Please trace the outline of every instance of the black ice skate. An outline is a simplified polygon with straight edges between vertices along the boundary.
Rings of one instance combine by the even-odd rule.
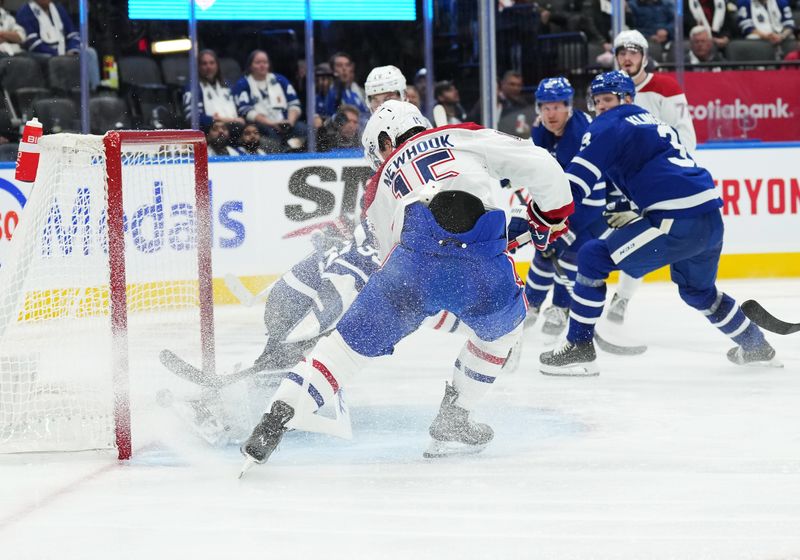
[[[272,405],[270,412],[264,414],[260,422],[254,429],[251,436],[241,445],[241,452],[247,459],[240,475],[240,479],[248,469],[255,463],[260,464],[264,463],[276,449],[287,429],[286,425],[294,415],[294,409],[283,401],[277,400]]]
[[[615,293],[608,308],[606,318],[613,323],[620,324],[624,322],[627,305],[629,301],[628,299],[620,297]]]
[[[595,376],[599,375],[594,346],[592,342],[573,343],[565,340],[562,345],[540,355],[540,372],[546,375],[557,376]]]
[[[473,454],[482,451],[493,438],[493,431],[490,426],[472,421],[469,417],[469,411],[455,404],[459,395],[457,389],[448,382],[438,414],[429,428],[429,433],[433,440],[428,449],[423,454],[425,458],[436,458],[456,455]]]
[[[782,368],[783,364],[775,358],[776,352],[766,340],[760,348],[746,352],[740,345],[729,350],[727,354],[728,359],[735,364],[740,365],[760,367],[775,367]]]

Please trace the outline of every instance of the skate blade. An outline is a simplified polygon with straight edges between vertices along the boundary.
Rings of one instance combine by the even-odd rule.
[[[599,368],[595,360],[592,362],[581,362],[564,366],[552,366],[540,363],[539,367],[542,374],[550,376],[569,377],[587,377],[599,375]]]
[[[436,440],[432,440],[428,448],[423,454],[423,458],[441,458],[458,456],[473,455],[479,453],[485,449],[488,444],[471,445],[458,442],[447,442]]]
[[[776,357],[768,361],[761,361],[751,362],[744,364],[736,364],[739,365],[743,365],[750,368],[784,368],[784,364],[779,360]]]
[[[257,463],[252,457],[247,456],[246,460],[241,469],[238,479],[242,479],[247,472]]]

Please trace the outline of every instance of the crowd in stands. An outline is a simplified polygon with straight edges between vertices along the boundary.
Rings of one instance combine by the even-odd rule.
[[[198,59],[200,86],[196,100],[188,86],[188,58],[184,55],[157,59],[145,56],[121,57],[119,88],[101,79],[97,52],[89,47],[88,55],[92,133],[101,133],[111,128],[188,127],[193,104],[198,108],[200,128],[208,134],[208,145],[213,155],[253,155],[306,150],[309,126],[314,131],[317,152],[360,146],[359,134],[369,116],[368,100],[357,78],[369,69],[357,67],[352,55],[338,51],[314,68],[316,99],[313,115],[306,115],[304,61],[299,61],[296,74],[289,77],[273,71],[269,51],[254,49],[244,61],[218,57],[213,50],[201,50]],[[52,0],[29,0],[13,14],[0,7],[0,73],[6,101],[4,110],[0,110],[0,144],[17,141],[24,121],[34,115],[44,122],[45,132],[79,131],[79,32],[64,5]],[[800,59],[796,20],[789,0],[683,0],[686,64],[736,61],[743,44],[760,46],[761,57],[749,60]],[[590,45],[590,66],[608,67],[612,65],[610,0],[555,0],[546,4],[523,0],[499,0],[498,26],[513,20],[522,33],[537,35],[581,31]],[[626,0],[626,27],[640,30],[648,38],[650,58],[656,63],[674,62],[674,0]],[[457,84],[447,80],[435,82],[433,108],[425,108],[426,70],[417,71],[406,90],[407,99],[421,108],[438,125],[481,120],[481,99],[464,107]],[[521,72],[508,69],[499,81],[496,103],[501,130],[527,138],[535,116]],[[0,159],[11,159],[11,150],[0,148]]]
[[[703,36],[697,39],[697,51],[692,56],[686,48],[686,62],[756,60],[746,55],[748,50],[760,54],[764,60],[780,59],[797,50],[797,17],[800,12],[800,3],[795,3],[795,14],[792,10],[794,0],[681,0],[683,4],[683,34],[686,39],[700,34],[700,27],[705,28],[713,44],[711,51],[706,50],[707,44]],[[593,60],[603,67],[611,67],[613,60],[611,49],[611,2],[607,0],[555,0],[537,3],[529,0],[500,0],[500,17],[506,10],[517,21],[529,21],[522,14],[529,12],[534,14],[535,33],[539,35],[566,32],[583,32],[588,41]],[[651,53],[656,62],[674,62],[675,0],[628,0],[624,3],[626,28],[639,30],[651,44]],[[750,40],[752,45],[728,49],[730,41]],[[758,43],[772,47],[764,50]]]

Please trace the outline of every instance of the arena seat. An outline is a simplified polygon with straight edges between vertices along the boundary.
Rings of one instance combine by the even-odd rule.
[[[48,61],[47,70],[50,87],[54,92],[60,95],[70,95],[80,91],[80,61],[79,57],[73,56],[53,56]]]
[[[71,99],[65,98],[51,98],[49,99],[40,99],[33,102],[32,106],[34,114],[42,123],[45,134],[49,134],[63,132],[80,132],[79,119],[79,111],[75,104]]]
[[[172,86],[178,86],[182,88],[189,82],[189,59],[185,56],[167,56],[160,61],[161,71],[165,84]]]
[[[15,56],[7,59],[5,72],[3,78],[3,87],[6,98],[10,100],[13,116],[25,120],[31,116],[31,106],[35,100],[51,96],[50,90],[48,88],[39,63],[33,58],[25,56]]]
[[[231,86],[243,76],[243,72],[239,62],[232,58],[220,58],[219,62],[222,78]]]
[[[164,83],[158,64],[151,58],[139,56],[120,57],[119,64],[121,90],[131,108],[133,123],[137,128],[152,129],[168,128],[174,126],[174,115],[176,111],[170,98],[169,89]]]
[[[124,100],[111,96],[104,96],[100,97],[95,97],[89,100],[90,124],[91,134],[103,134],[110,130],[126,129],[132,127],[128,107]]]
[[[728,45],[726,50],[727,58],[732,61],[741,62],[764,61],[773,61],[776,57],[776,52],[774,47],[766,41],[754,39],[737,39],[731,41]]]

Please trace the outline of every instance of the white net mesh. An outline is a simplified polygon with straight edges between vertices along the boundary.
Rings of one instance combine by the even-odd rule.
[[[64,135],[47,136],[41,140],[41,158],[36,182],[14,235],[9,255],[0,272],[0,452],[45,451],[109,448],[114,446],[114,393],[112,383],[112,359],[108,249],[106,165],[102,136]],[[201,362],[194,158],[192,144],[166,143],[162,145],[123,145],[122,167],[125,226],[125,257],[130,373],[131,384],[146,383],[158,367],[157,352],[166,345],[195,363]]]

